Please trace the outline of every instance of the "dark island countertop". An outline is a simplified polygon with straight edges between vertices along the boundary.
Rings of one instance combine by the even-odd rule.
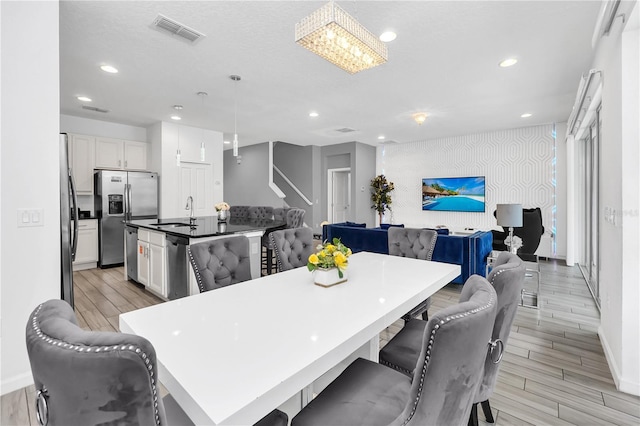
[[[264,232],[279,229],[286,227],[286,222],[269,219],[256,219],[228,218],[226,222],[219,222],[217,216],[198,217],[191,223],[189,217],[162,219],[149,219],[133,220],[125,222],[125,226],[148,229],[162,232],[172,235],[191,238],[200,238],[225,235],[238,233],[258,231]]]

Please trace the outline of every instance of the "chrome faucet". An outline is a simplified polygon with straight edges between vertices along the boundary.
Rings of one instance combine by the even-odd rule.
[[[188,195],[186,203],[185,210],[190,210],[190,221],[193,222],[196,220],[194,214],[193,197]]]

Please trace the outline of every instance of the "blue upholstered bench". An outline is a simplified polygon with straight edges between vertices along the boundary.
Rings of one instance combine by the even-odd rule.
[[[462,285],[470,275],[477,274],[485,277],[487,257],[492,249],[492,236],[491,232],[478,231],[470,235],[461,236],[445,234],[446,230],[435,230],[439,233],[431,260],[461,265],[462,274],[452,281]],[[338,238],[355,253],[361,251],[366,251],[384,254],[388,254],[388,237],[387,233],[388,225],[383,228],[366,228],[365,224],[347,222],[325,225],[323,229],[322,240],[329,240]]]

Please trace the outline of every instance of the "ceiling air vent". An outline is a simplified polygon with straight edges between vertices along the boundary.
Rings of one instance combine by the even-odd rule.
[[[342,133],[348,133],[356,131],[355,129],[349,128],[343,127],[345,128],[336,129],[335,131]]]
[[[160,28],[172,34],[185,39],[193,43],[206,35],[199,32],[165,16],[160,13],[153,22],[153,26]]]
[[[83,109],[92,111],[96,112],[107,113],[110,111],[108,110],[91,106],[82,106]]]

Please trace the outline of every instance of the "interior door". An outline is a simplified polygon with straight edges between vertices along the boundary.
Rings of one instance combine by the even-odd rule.
[[[179,202],[186,206],[186,201],[189,196],[193,197],[194,209],[194,215],[197,217],[212,215],[215,202],[212,199],[213,188],[212,184],[213,166],[209,164],[205,164],[182,162],[181,167],[180,198]],[[185,210],[184,216],[189,216],[190,212]]]
[[[350,170],[336,170],[331,173],[331,213],[330,222],[335,223],[346,222],[350,216],[350,208],[351,196],[350,185],[351,175]]]

